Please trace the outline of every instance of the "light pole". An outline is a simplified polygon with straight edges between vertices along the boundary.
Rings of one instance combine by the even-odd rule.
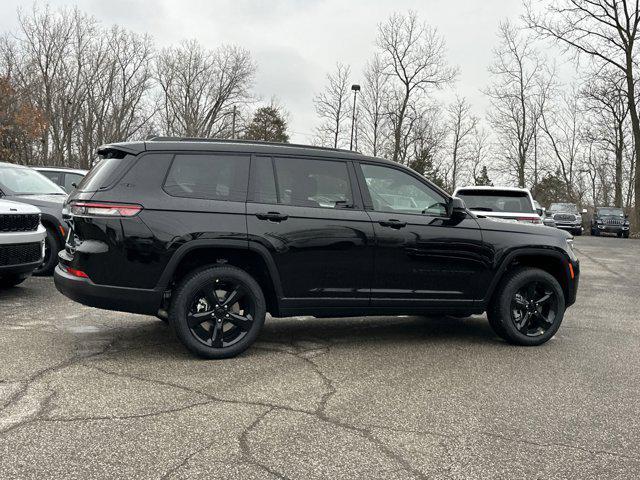
[[[355,122],[356,102],[357,94],[360,90],[361,89],[360,85],[354,84],[351,87],[351,89],[354,93],[353,109],[352,114],[351,136],[350,145],[350,150],[353,150],[353,146],[354,130]]]

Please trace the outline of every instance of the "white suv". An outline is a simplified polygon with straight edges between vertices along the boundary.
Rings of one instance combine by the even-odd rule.
[[[34,206],[0,199],[0,287],[11,287],[23,282],[43,262],[44,254],[44,240],[46,236],[46,229],[40,222],[40,210]]]
[[[476,186],[462,187],[455,190],[454,197],[458,197],[464,200],[466,207],[475,214],[491,218],[525,223],[542,225],[542,220],[534,207],[534,202],[529,190],[523,188]]]

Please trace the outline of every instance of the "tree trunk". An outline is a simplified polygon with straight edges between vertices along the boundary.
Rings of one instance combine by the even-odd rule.
[[[626,74],[628,103],[634,141],[635,157],[636,165],[640,160],[640,120],[638,117],[638,112],[635,101],[635,84],[633,76],[633,60],[629,51],[627,55],[627,69]],[[635,207],[634,211],[635,229],[640,228],[640,168],[635,168],[635,182],[634,203]]]

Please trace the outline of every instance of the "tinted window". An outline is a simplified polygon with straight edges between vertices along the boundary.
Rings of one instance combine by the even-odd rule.
[[[392,212],[418,214],[446,215],[446,199],[441,195],[409,174],[393,168],[372,165],[362,164],[362,169],[373,204],[374,210],[382,212]]]
[[[353,199],[346,162],[287,158],[276,158],[275,161],[279,199],[279,203],[283,204],[310,207],[335,208],[338,206],[353,205]]]
[[[463,199],[467,208],[478,211],[513,213],[534,213],[533,207],[528,195],[526,192],[494,190],[462,190],[458,191],[457,196]]]
[[[173,196],[232,201],[245,201],[247,189],[249,164],[249,158],[244,156],[222,155],[182,155],[175,156],[167,176],[164,187],[165,191]]]
[[[616,208],[600,208],[597,210],[597,214],[600,215],[605,216],[609,216],[624,217],[624,212],[622,209]]]
[[[251,196],[250,200],[257,203],[278,204],[275,180],[273,166],[271,157],[254,157],[251,162],[252,166],[251,171],[251,186],[250,188]]]
[[[116,180],[116,176],[124,169],[129,161],[133,158],[128,155],[123,158],[104,158],[97,161],[88,173],[79,184],[77,188],[80,191],[95,191],[107,187]]]
[[[65,173],[65,178],[64,187],[67,192],[71,192],[75,188],[72,184],[79,185],[83,178],[83,175],[72,173]]]

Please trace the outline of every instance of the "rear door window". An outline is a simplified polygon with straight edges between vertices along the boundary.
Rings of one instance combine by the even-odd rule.
[[[164,189],[170,196],[230,201],[246,201],[249,166],[249,157],[245,156],[225,154],[177,154],[173,160],[165,181]]]
[[[353,205],[353,194],[346,162],[338,161],[292,158],[274,158],[276,173],[278,199],[280,204],[296,206],[328,208],[341,208]]]

